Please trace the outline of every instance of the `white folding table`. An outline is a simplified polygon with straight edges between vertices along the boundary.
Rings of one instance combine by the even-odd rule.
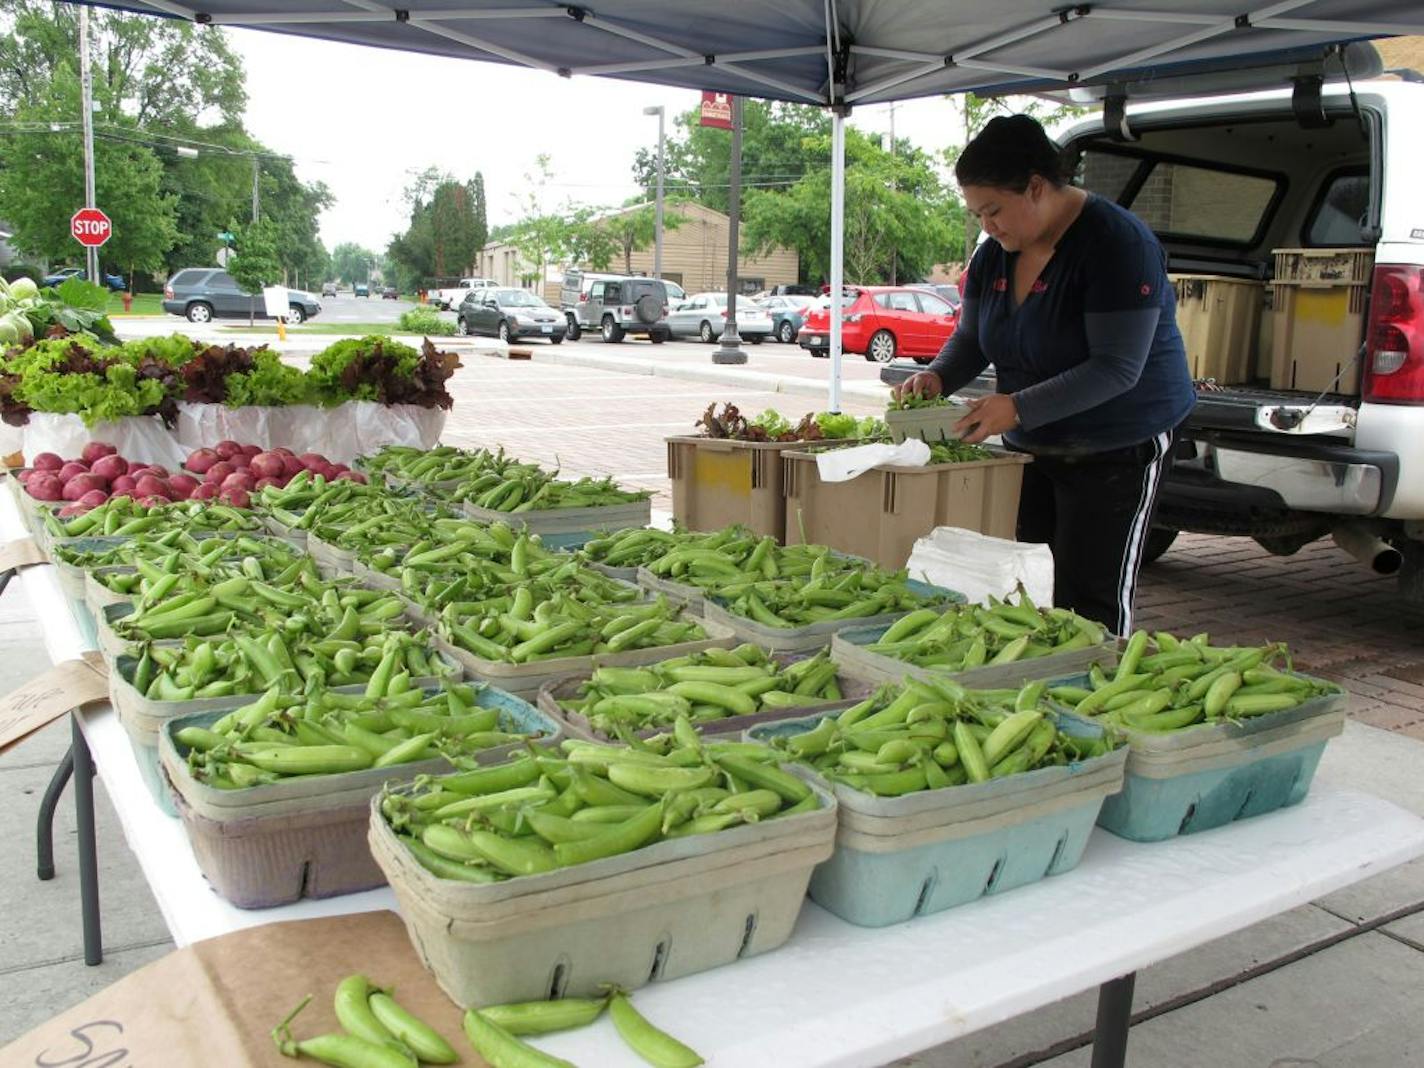
[[[939,1044],[1100,985],[1094,1068],[1123,1065],[1135,971],[1424,854],[1424,821],[1364,792],[1318,784],[1301,805],[1223,828],[1154,844],[1132,843],[1095,829],[1079,868],[1040,883],[884,929],[855,928],[808,902],[791,940],[775,952],[639,991],[638,1006],[704,1055],[711,1066],[874,1066]],[[380,909],[398,910],[387,889],[263,910],[238,910],[215,895],[203,879],[179,821],[163,814],[149,796],[123,728],[109,705],[94,705],[74,715],[76,786],[91,755],[175,941],[182,945],[263,923]],[[22,579],[39,613],[49,656],[56,661],[74,658],[93,646],[91,629],[77,620],[51,566],[25,569]],[[640,1064],[605,1019],[591,1028],[538,1040],[539,1047],[582,1064],[616,1068]],[[98,962],[97,877],[81,843],[81,865],[93,908],[85,928]],[[0,492],[0,543],[23,533],[13,501]],[[77,791],[77,804],[87,806],[92,848],[92,800]]]

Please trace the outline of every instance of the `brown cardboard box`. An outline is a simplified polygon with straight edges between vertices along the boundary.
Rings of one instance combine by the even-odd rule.
[[[781,538],[785,522],[781,456],[787,451],[805,448],[805,442],[769,443],[682,436],[667,439],[669,477],[672,481],[673,517],[692,531],[714,531],[735,523],[741,523],[757,534]]]
[[[953,526],[999,537],[1014,538],[1023,467],[1032,457],[997,449],[992,460],[918,467],[880,466],[844,482],[826,482],[819,477],[815,454],[796,451],[783,456],[786,503],[785,544],[813,543],[870,559],[884,568],[899,569],[906,565],[915,541],[938,526]]]
[[[1194,380],[1211,379],[1222,386],[1247,384],[1254,376],[1253,358],[1264,297],[1264,287],[1260,282],[1208,275],[1175,274],[1170,276],[1176,290],[1177,322],[1184,341],[1189,369]]]
[[[331,997],[342,978],[360,972],[381,987],[394,987],[398,1001],[441,1033],[470,1066],[483,1064],[462,1035],[462,1013],[441,991],[416,957],[399,917],[387,911],[265,925],[197,943],[142,968],[0,1050],[0,1065],[147,1065],[237,1068],[290,1068],[298,1062],[280,1055],[269,1033],[308,993],[314,997],[291,1027],[298,1040],[338,1030]]]

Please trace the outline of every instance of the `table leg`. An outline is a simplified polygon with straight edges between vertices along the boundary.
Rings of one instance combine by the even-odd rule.
[[[1127,1042],[1131,1018],[1133,993],[1135,982],[1135,972],[1101,984],[1100,989],[1090,1068],[1124,1068]]]
[[[55,872],[53,857],[53,821],[55,810],[74,769],[74,754],[71,746],[57,768],[43,796],[38,814],[36,839],[37,853],[37,876],[42,882],[53,879]]]
[[[85,964],[95,966],[103,961],[101,935],[93,794],[93,766],[91,754],[80,726],[79,715],[71,712],[73,765],[74,771],[82,918]]]

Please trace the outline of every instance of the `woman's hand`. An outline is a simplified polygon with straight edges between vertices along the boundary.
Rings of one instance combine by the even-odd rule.
[[[921,371],[892,388],[892,394],[897,401],[906,396],[918,396],[925,399],[933,399],[940,396],[943,390],[943,383],[938,375],[930,371]]]
[[[993,394],[970,402],[970,411],[955,426],[955,432],[961,435],[961,439],[968,443],[978,443],[995,434],[1000,434],[1019,425],[1019,420],[1013,396],[1009,394]]]

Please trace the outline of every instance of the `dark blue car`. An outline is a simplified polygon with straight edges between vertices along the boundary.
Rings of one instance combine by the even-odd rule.
[[[86,273],[82,267],[63,268],[44,277],[40,284],[45,287],[56,287],[71,278],[84,278]],[[102,274],[103,282],[111,290],[117,292],[126,289],[125,279],[121,275],[109,274]]]

